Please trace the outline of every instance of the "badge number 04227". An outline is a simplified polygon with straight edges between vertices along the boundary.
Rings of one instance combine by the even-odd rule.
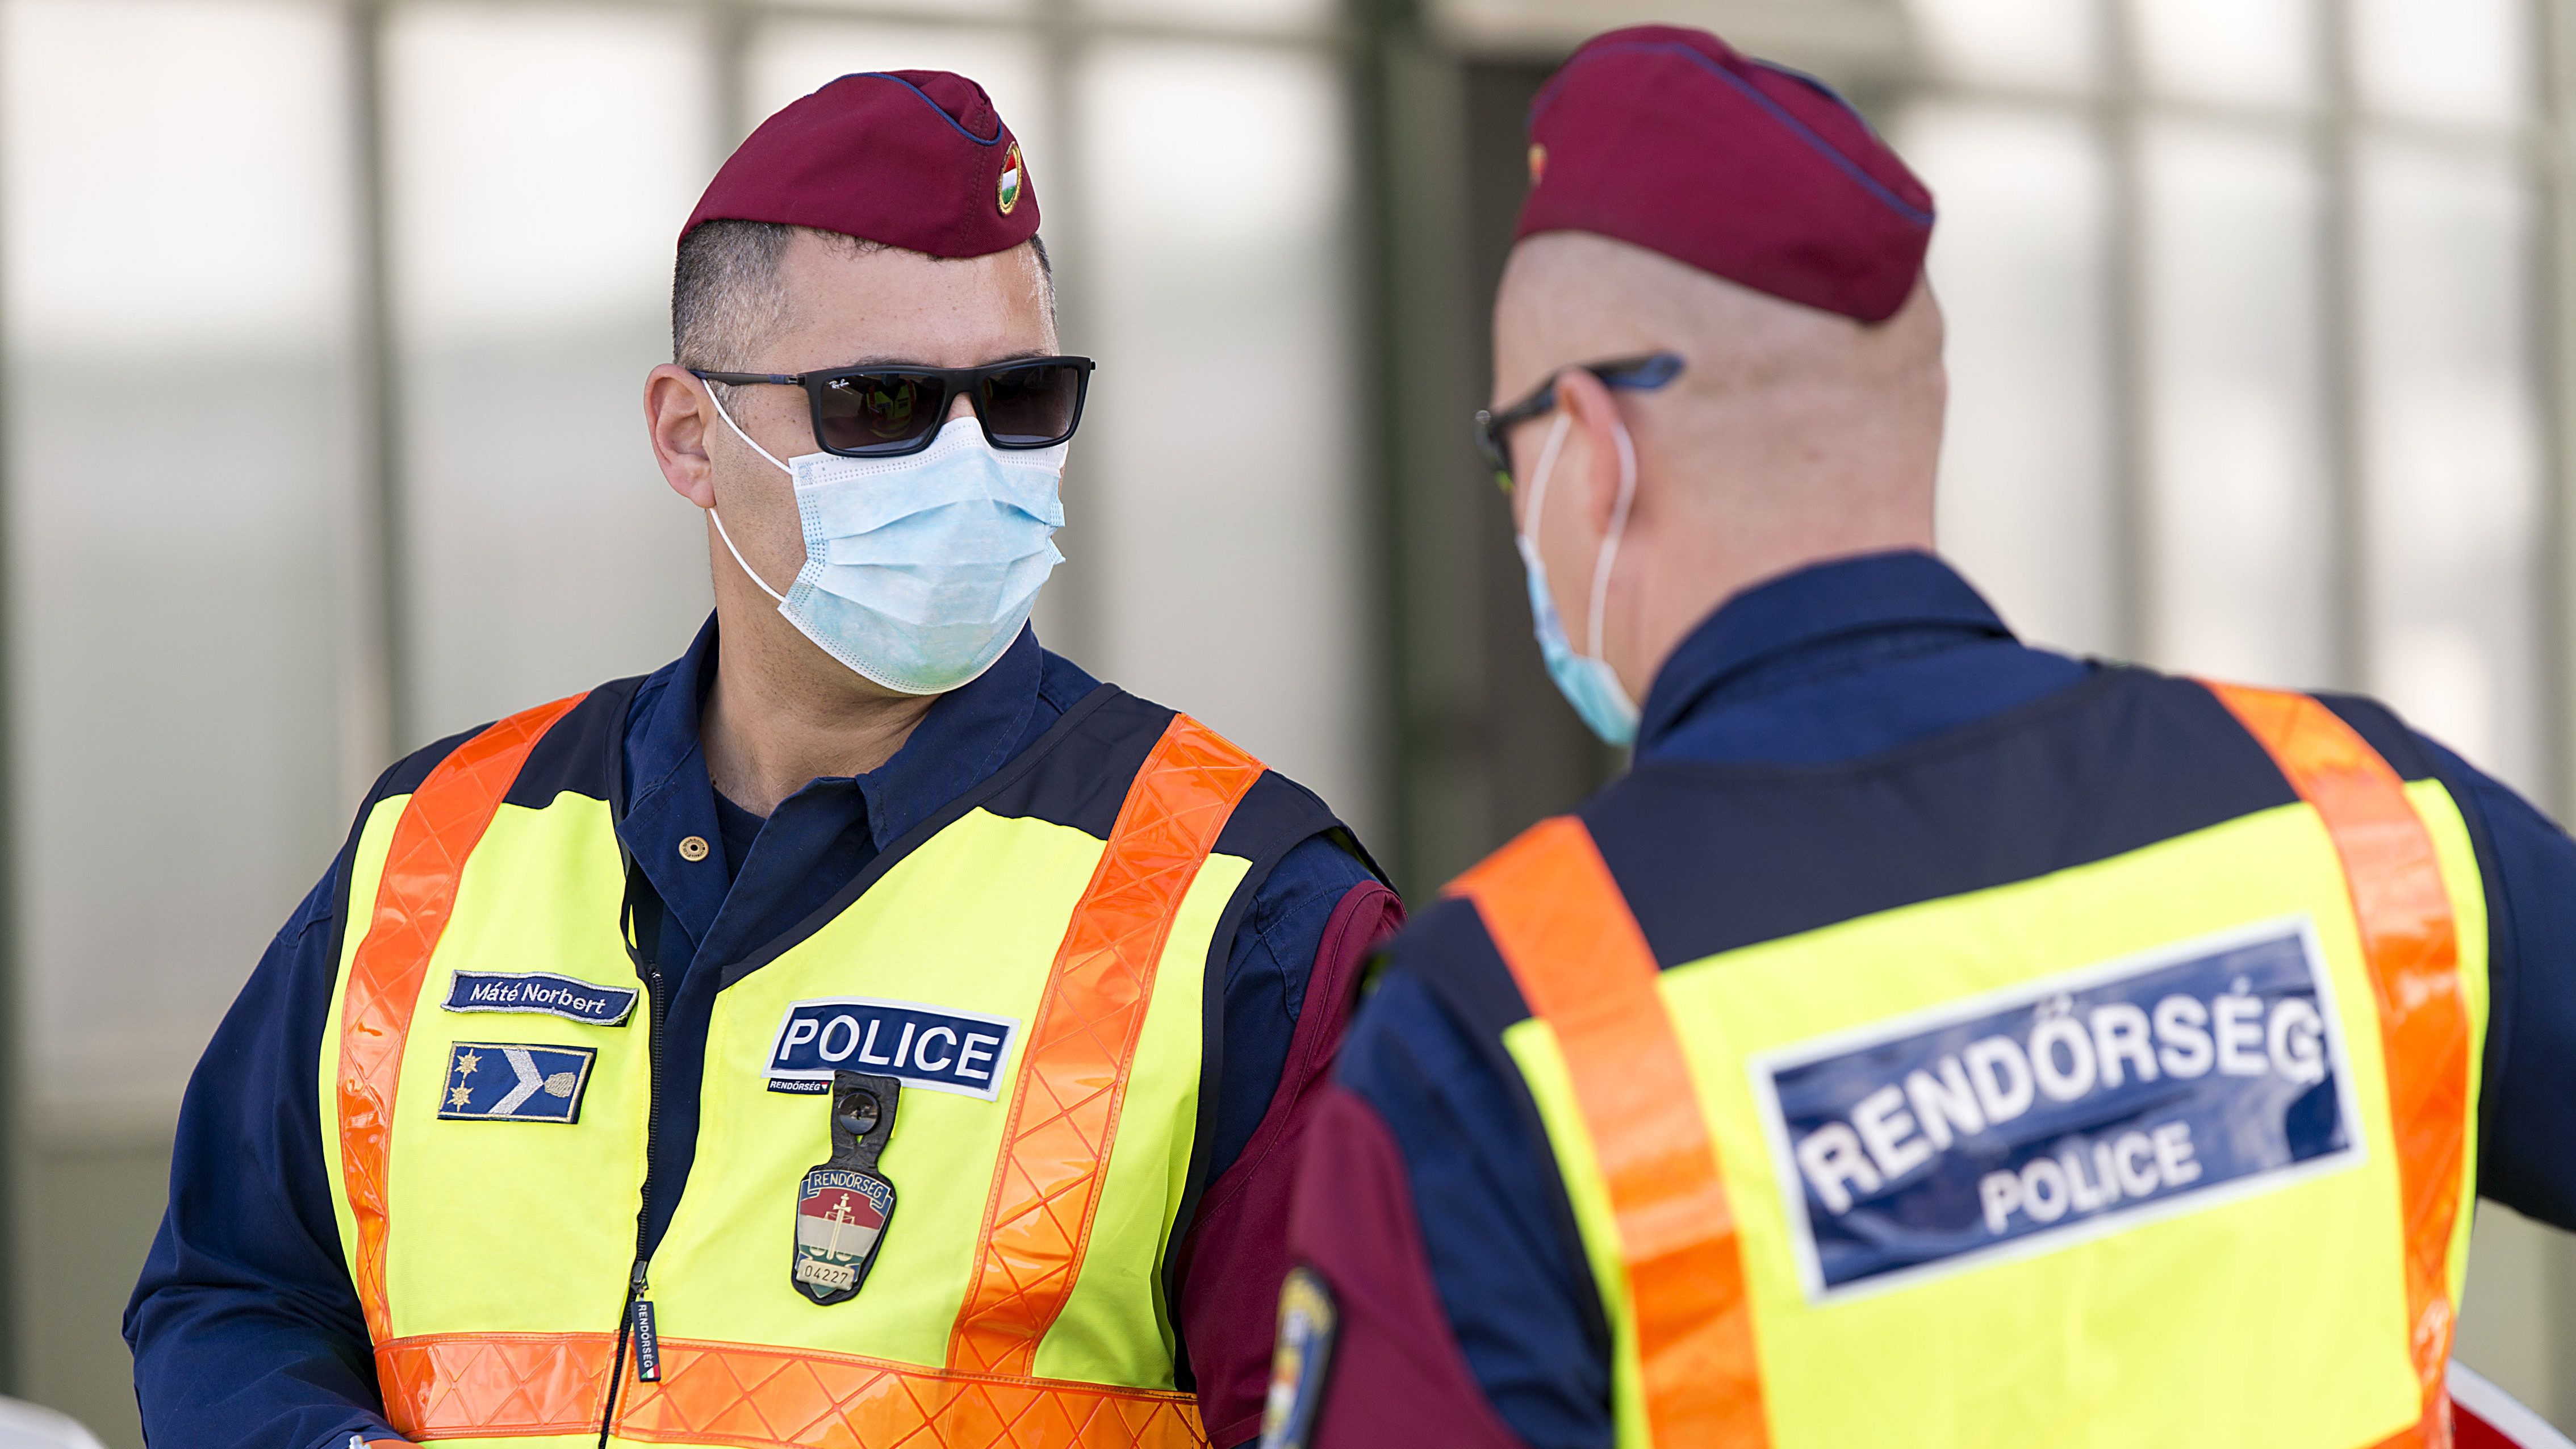
[[[830,1091],[832,1157],[806,1173],[800,1185],[795,1220],[790,1279],[797,1291],[818,1305],[829,1306],[856,1297],[875,1261],[896,1208],[896,1188],[877,1168],[893,1128],[902,1084],[892,1077],[839,1071]]]

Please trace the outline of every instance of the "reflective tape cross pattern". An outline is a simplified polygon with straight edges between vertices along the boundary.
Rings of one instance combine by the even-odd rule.
[[[949,1367],[990,1373],[1027,1374],[1039,1343],[1061,1312],[1079,1276],[1162,951],[1176,913],[1235,808],[1265,770],[1257,760],[1187,716],[1173,718],[1132,785],[1063,941],[1029,1033],[986,1209],[981,1249],[949,1343]]]
[[[2460,1208],[2472,1039],[2453,912],[2431,836],[2407,797],[2403,780],[2343,719],[2307,695],[2220,684],[2206,685],[2269,753],[2298,794],[2317,812],[2342,863],[2377,1004],[2400,1181],[2410,1348],[2424,1407],[2418,1423],[2383,1442],[2383,1446],[2449,1446],[2452,1432],[2443,1376],[2454,1326],[2447,1260]]]
[[[385,1277],[390,1142],[402,1060],[423,978],[453,909],[461,872],[536,742],[584,697],[578,694],[499,721],[455,748],[416,787],[395,827],[364,937],[353,955],[343,1000],[336,1095],[344,1188],[358,1232],[355,1283],[371,1338],[380,1343],[392,1337]]]
[[[621,1442],[716,1444],[761,1449],[827,1445],[855,1449],[900,1445],[932,1449],[1206,1449],[1194,1398],[1184,1394],[973,1374],[846,1355],[713,1341],[664,1339],[662,1382],[622,1397],[613,1434]],[[555,1335],[467,1334],[419,1336],[381,1345],[375,1354],[388,1418],[420,1440],[598,1434],[616,1340],[609,1333]]]
[[[1613,1209],[1636,1331],[1645,1413],[1656,1443],[1759,1449],[1770,1441],[1738,1237],[1715,1150],[1674,1024],[1660,994],[1658,964],[1585,824],[1569,816],[1542,821],[1449,888],[1472,902],[1533,1013],[1548,1023],[1561,1050]]]

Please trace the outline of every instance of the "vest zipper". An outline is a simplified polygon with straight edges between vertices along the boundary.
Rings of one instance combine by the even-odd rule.
[[[659,1102],[666,1009],[664,979],[656,963],[639,962],[639,974],[643,977],[648,999],[647,1167],[640,1195],[635,1251],[626,1303],[619,1322],[608,1398],[599,1441],[601,1449],[608,1445],[627,1368],[627,1346],[633,1343],[638,1382],[659,1382],[658,1336],[648,1292],[649,1254],[647,1244],[654,1192],[658,1140]]]

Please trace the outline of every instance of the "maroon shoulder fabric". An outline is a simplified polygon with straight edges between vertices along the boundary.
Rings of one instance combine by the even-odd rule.
[[[1404,910],[1392,889],[1368,880],[1345,894],[1324,928],[1277,1093],[1234,1165],[1208,1186],[1192,1226],[1178,1250],[1181,1325],[1187,1341],[1204,1423],[1214,1446],[1232,1446],[1258,1436],[1274,1341],[1280,1290],[1289,1270],[1288,1213],[1300,1151],[1349,1024],[1363,963],[1403,922]]]
[[[1840,97],[1817,80],[1743,56],[1709,32],[1674,26],[1638,26],[1597,36],[1578,50],[1540,93],[1529,115],[1531,189],[1515,235],[1574,229],[1627,241],[1759,291],[1868,322],[1883,321],[1905,303],[1920,275],[1934,219],[1931,193]]]
[[[786,224],[837,233],[944,258],[970,258],[1004,251],[1028,241],[1039,229],[1039,210],[1020,145],[979,85],[964,77],[936,70],[847,75],[792,103],[766,120],[722,166],[681,231],[682,240],[702,222],[724,219]]]
[[[1320,1449],[1523,1449],[1481,1391],[1446,1318],[1430,1266],[1400,1147],[1380,1115],[1357,1094],[1331,1085],[1314,1113],[1289,1225],[1289,1252],[1325,1279],[1337,1300],[1340,1321],[1314,1441]]]

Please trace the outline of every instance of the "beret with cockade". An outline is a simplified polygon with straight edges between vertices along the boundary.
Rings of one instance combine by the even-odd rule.
[[[970,258],[1011,249],[1038,233],[1039,210],[1019,144],[979,84],[949,72],[915,70],[842,76],[772,115],[722,165],[681,232],[682,239],[703,222],[726,219],[794,225],[851,236],[944,258]]]
[[[1935,215],[1931,193],[1839,95],[1811,77],[1744,56],[1707,31],[1643,25],[1603,34],[1582,45],[1542,90],[1529,112],[1531,191],[1516,236],[1572,229],[1624,240],[1765,293],[1867,322],[1883,321],[1903,305],[1920,277]]]

